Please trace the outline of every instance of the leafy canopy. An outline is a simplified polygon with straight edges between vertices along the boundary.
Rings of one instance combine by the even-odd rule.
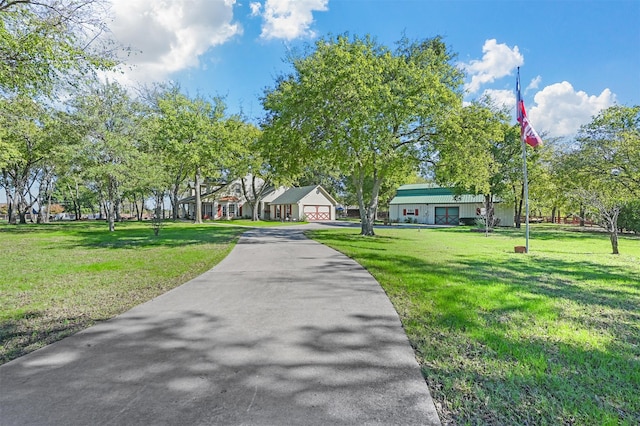
[[[373,230],[364,227],[375,213],[379,191],[384,181],[413,174],[422,160],[427,157],[451,114],[461,106],[461,74],[451,62],[453,57],[439,37],[412,43],[405,39],[400,41],[395,52],[368,37],[342,37],[319,39],[312,52],[304,56],[289,58],[294,72],[278,79],[275,89],[266,92],[263,102],[267,114],[264,125],[265,138],[269,141],[272,165],[282,173],[298,178],[310,167],[348,177],[353,183],[359,201],[364,235],[371,235]]]
[[[56,86],[92,72],[96,69],[107,69],[115,66],[114,52],[102,36],[107,32],[103,21],[104,11],[100,0],[72,0],[68,1],[50,0],[32,1],[28,0],[20,1],[2,0],[0,4],[0,90],[6,94],[21,92],[33,95],[50,95]]]

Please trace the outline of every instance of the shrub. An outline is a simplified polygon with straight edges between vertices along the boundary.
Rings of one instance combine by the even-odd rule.
[[[461,225],[466,226],[472,226],[476,224],[476,218],[474,217],[466,217],[464,218],[460,218],[459,221]]]
[[[150,222],[153,232],[155,236],[158,236],[161,230],[164,226],[165,225],[163,220],[162,217],[161,209],[156,209],[155,214],[151,217],[151,221]]]
[[[617,223],[619,228],[636,233],[640,233],[640,200],[634,200],[626,203],[621,208]]]

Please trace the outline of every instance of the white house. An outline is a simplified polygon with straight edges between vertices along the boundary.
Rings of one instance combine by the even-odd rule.
[[[331,221],[336,219],[336,208],[337,202],[333,198],[325,189],[318,185],[312,185],[303,187],[290,188],[268,203],[269,211],[269,218],[276,220],[293,220],[322,221]]]
[[[266,220],[298,220],[319,221],[336,219],[336,202],[325,189],[317,185],[303,187],[291,188],[280,187],[271,189],[264,194],[257,207],[259,218]],[[242,194],[242,182],[238,179],[229,183],[215,186],[202,186],[201,191],[202,219],[229,219],[252,216],[252,207]],[[193,218],[195,211],[195,196],[194,189],[191,189],[192,195],[179,201],[185,217]]]
[[[242,217],[243,214],[242,209],[243,201],[241,185],[239,181],[234,181],[228,184],[224,183],[220,184],[206,185],[202,185],[200,189],[201,195],[202,219],[230,219],[236,217]],[[191,188],[191,195],[178,201],[182,208],[182,215],[187,218],[193,219],[195,212],[195,188]]]
[[[269,206],[272,201],[284,193],[287,189],[284,187],[279,187],[277,188],[273,188],[265,193],[261,199],[258,206],[258,218],[265,220],[269,220],[271,217],[270,207]],[[243,214],[247,217],[252,217],[252,207],[249,203],[245,201],[243,205]]]
[[[458,225],[461,220],[469,220],[482,217],[484,210],[484,196],[468,194],[455,195],[451,188],[443,188],[428,184],[412,184],[399,187],[394,198],[390,201],[389,212],[389,217],[391,221],[403,222],[410,221],[417,223],[436,225]],[[514,213],[513,206],[508,204],[497,198],[494,202],[494,217],[499,219],[499,226],[514,226]]]

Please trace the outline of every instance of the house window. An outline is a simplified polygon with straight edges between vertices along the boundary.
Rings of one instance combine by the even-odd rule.
[[[229,204],[229,214],[231,215],[235,215],[235,209],[236,205],[234,204]]]

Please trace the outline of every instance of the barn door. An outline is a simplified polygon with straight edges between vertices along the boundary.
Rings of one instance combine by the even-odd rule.
[[[435,224],[440,225],[459,225],[459,207],[435,207]]]

